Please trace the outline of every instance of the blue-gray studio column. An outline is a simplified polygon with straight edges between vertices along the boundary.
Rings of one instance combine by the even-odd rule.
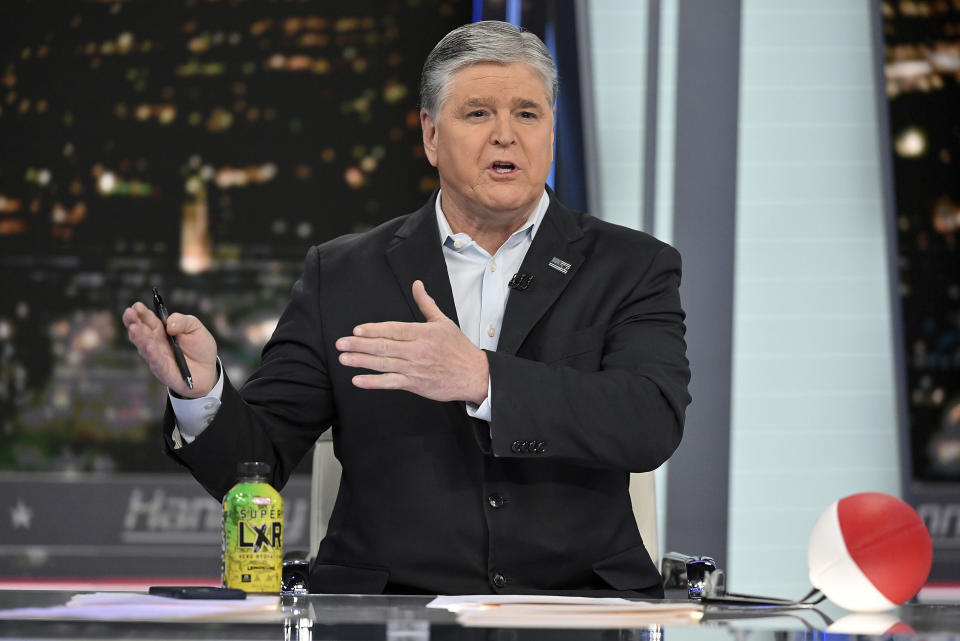
[[[666,550],[713,556],[726,569],[729,471],[737,161],[737,142],[741,5],[739,0],[679,0],[674,205],[674,243],[684,260],[681,294],[687,314],[687,342],[692,371],[691,393],[694,400],[688,410],[684,440],[668,467],[666,531]]]

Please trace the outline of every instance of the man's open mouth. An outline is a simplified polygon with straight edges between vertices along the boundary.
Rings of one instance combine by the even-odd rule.
[[[515,170],[516,166],[512,163],[506,162],[496,161],[492,163],[491,167],[495,172],[503,174],[509,173]]]

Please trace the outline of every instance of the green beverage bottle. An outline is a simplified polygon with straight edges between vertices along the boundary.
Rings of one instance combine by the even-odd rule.
[[[238,481],[223,498],[222,557],[222,583],[224,587],[241,589],[247,592],[278,593],[281,586],[283,552],[282,548],[283,508],[281,495],[268,483],[270,465],[263,462],[245,462],[238,464]]]

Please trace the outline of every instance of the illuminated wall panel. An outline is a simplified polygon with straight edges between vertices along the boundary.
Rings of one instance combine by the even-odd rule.
[[[729,549],[730,584],[734,590],[798,598],[807,592],[806,545],[809,531],[821,511],[840,496],[867,490],[900,494],[883,204],[878,153],[869,2],[790,2],[786,0],[744,0],[743,5],[732,426]],[[758,559],[776,559],[776,571]]]

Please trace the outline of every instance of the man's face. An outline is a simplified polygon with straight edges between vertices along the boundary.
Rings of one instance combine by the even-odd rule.
[[[530,212],[542,194],[553,158],[553,111],[546,86],[537,73],[526,63],[496,64],[482,63],[469,66],[454,74],[449,84],[447,98],[435,120],[421,111],[424,147],[429,162],[438,169],[443,196],[444,211],[450,205],[469,215],[504,221]]]

